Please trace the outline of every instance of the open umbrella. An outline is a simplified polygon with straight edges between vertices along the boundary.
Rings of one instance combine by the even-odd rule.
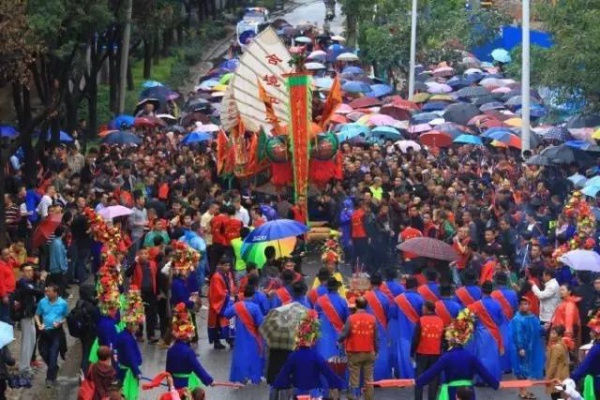
[[[112,206],[106,207],[102,209],[98,212],[100,216],[107,220],[111,220],[118,217],[131,215],[133,212],[133,210],[129,208],[119,205],[115,205],[117,206]]]
[[[461,89],[456,92],[456,96],[463,98],[468,98],[484,96],[489,94],[489,92],[485,87],[477,86],[469,86]]]
[[[449,135],[454,139],[461,135],[467,134],[471,133],[469,129],[451,122],[446,122],[436,126],[436,130],[445,133]]]
[[[504,49],[500,48],[493,50],[491,54],[492,57],[495,61],[503,63],[507,63],[511,62],[511,57],[508,51]]]
[[[391,117],[387,115],[377,114],[376,114],[369,116],[368,123],[369,125],[378,126],[394,126],[397,122],[396,120]]]
[[[160,108],[161,103],[159,99],[155,98],[144,98],[138,102],[136,106],[133,114],[135,115],[145,107],[145,105],[149,103],[154,105],[154,112],[157,112]]]
[[[354,138],[361,135],[365,137],[370,133],[369,128],[365,126],[360,124],[353,123],[349,124],[342,125],[340,129],[337,133],[340,141],[346,141]]]
[[[280,259],[291,255],[296,245],[296,237],[290,237],[277,240],[265,242],[261,242],[252,244],[243,244],[241,251],[242,258],[246,263],[253,262],[260,268],[266,264],[266,257],[264,253],[267,247],[271,246],[276,250],[275,258]]]
[[[138,145],[142,143],[142,139],[130,132],[124,131],[121,131],[109,134],[102,139],[102,143],[113,145]]]
[[[314,83],[317,88],[324,89],[329,89],[332,87],[333,83],[333,79],[329,77],[321,77],[323,78],[318,78],[314,79]]]
[[[157,87],[164,86],[162,83],[154,80],[149,80],[144,82],[143,82],[141,86],[144,88],[152,88]]]
[[[585,186],[581,191],[582,194],[589,197],[595,198],[600,190],[600,185],[588,185],[590,186]]]
[[[420,146],[417,142],[410,140],[401,140],[394,143],[395,146],[400,149],[401,152],[406,154],[407,153],[409,149],[414,149],[412,150],[417,151],[421,150],[421,144]]]
[[[288,219],[280,219],[276,220],[270,221],[253,230],[244,240],[244,243],[255,243],[276,240],[290,237],[294,237],[305,234],[309,229],[307,226],[296,221]]]
[[[563,144],[558,146],[551,146],[543,150],[540,154],[549,160],[553,164],[568,164],[576,162],[580,165],[584,165],[590,162],[591,158],[589,156],[585,151],[581,150]]]
[[[18,132],[13,126],[7,125],[2,124],[1,126],[0,124],[0,138],[5,137],[10,138],[18,136]]]
[[[14,335],[14,331],[13,326],[9,324],[4,322],[0,322],[0,349],[1,349],[15,340]]]
[[[192,132],[187,135],[181,140],[181,144],[184,145],[188,145],[190,144],[203,142],[212,140],[213,136],[209,133],[196,131],[197,132]]]
[[[439,102],[431,101],[423,105],[422,110],[423,111],[441,111],[448,107],[449,104],[446,102]]]
[[[581,271],[585,271],[600,272],[600,255],[594,251],[588,250],[581,250],[573,250],[566,253],[559,257],[559,261],[575,270]]]
[[[269,312],[260,326],[259,329],[261,335],[265,340],[270,349],[293,350],[296,348],[296,339],[298,326],[308,311],[304,306],[294,302],[271,310]]]
[[[323,64],[318,62],[307,62],[309,63],[305,63],[305,68],[308,70],[317,70],[324,69],[328,68]]]
[[[380,126],[375,128],[370,132],[373,136],[387,140],[397,141],[402,139],[402,135],[399,130],[393,127],[389,126]]]
[[[166,121],[157,117],[137,117],[139,118],[135,118],[133,126],[137,128],[153,128],[159,126],[166,127],[167,125]]]
[[[308,43],[312,43],[312,39],[308,37],[304,36],[299,36],[294,39],[294,41],[298,43],[302,43],[306,44]]]
[[[574,186],[582,188],[583,187],[584,187],[587,181],[586,177],[578,173],[575,173],[567,178],[568,180],[572,182]]]
[[[327,53],[325,51],[319,50],[317,50],[312,52],[307,56],[307,60],[314,60],[321,61],[325,61],[327,57]]]
[[[73,138],[70,135],[63,131],[60,131],[59,134],[59,141],[62,142],[66,143],[73,142]],[[51,130],[48,130],[48,131],[45,138],[46,138],[46,141],[50,141],[52,138],[52,134]]]
[[[505,108],[504,104],[500,102],[496,101],[492,101],[484,104],[479,108],[481,112],[482,112],[490,110],[500,110]]]
[[[550,159],[549,161],[546,157],[539,155],[533,155],[533,156],[526,160],[526,164],[529,165],[547,166],[550,165]]]
[[[453,91],[452,87],[446,84],[435,82],[426,82],[428,92],[434,94],[445,93],[449,93]]]
[[[353,61],[357,61],[360,59],[359,58],[356,54],[348,52],[338,55],[336,58],[337,61],[346,61],[344,62]]]
[[[379,106],[382,104],[381,100],[375,98],[369,97],[361,97],[357,99],[355,99],[349,103],[349,106],[353,108],[354,109],[361,109]]]
[[[443,115],[444,119],[450,122],[454,122],[460,125],[467,125],[469,121],[480,113],[479,109],[475,105],[466,103],[459,103],[448,106]]]
[[[410,123],[413,124],[429,123],[431,121],[436,119],[440,117],[441,116],[437,113],[433,112],[426,112],[422,113],[417,113],[412,115],[410,119]]]
[[[62,214],[53,214],[48,216],[43,220],[40,223],[36,228],[33,234],[32,241],[32,245],[34,249],[42,245],[46,241],[47,241],[61,223],[62,221]]]
[[[116,117],[111,121],[109,123],[109,127],[116,129],[127,129],[132,127],[135,121],[135,117],[131,115],[124,115],[124,114]]]
[[[408,130],[409,133],[421,133],[429,131],[433,128],[427,123],[420,123],[415,125],[411,125]]]
[[[464,144],[468,144],[480,146],[483,144],[480,138],[474,135],[462,134],[453,140],[454,143]]]
[[[411,113],[408,109],[400,107],[400,106],[392,104],[393,105],[387,105],[380,108],[379,113],[383,115],[388,115],[396,120],[401,121],[409,120],[411,117]]]
[[[400,244],[399,249],[405,252],[409,252],[419,256],[433,259],[449,261],[454,261],[458,259],[458,255],[452,247],[452,246],[440,240],[427,237],[419,237],[410,239]]]
[[[391,86],[383,84],[373,84],[375,85],[371,85],[371,91],[367,93],[366,92],[366,96],[375,98],[380,97],[386,96],[392,94],[394,90]]]
[[[433,131],[427,132],[419,136],[419,141],[424,145],[431,147],[447,147],[451,146],[452,142],[452,137],[445,133],[437,131]]]
[[[349,93],[366,93],[371,91],[371,89],[370,85],[364,82],[358,81],[346,81],[342,86],[342,90]]]
[[[346,66],[342,71],[343,74],[350,74],[361,75],[365,73],[365,71],[361,68],[357,66]]]

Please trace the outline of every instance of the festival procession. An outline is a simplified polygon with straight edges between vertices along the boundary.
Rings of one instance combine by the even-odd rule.
[[[297,21],[292,10],[273,15],[264,7],[245,7],[229,47],[195,83],[187,94],[152,79],[140,85],[137,107],[101,123],[96,133],[82,128],[36,139],[35,151],[41,151],[32,180],[26,177],[28,163],[21,125],[1,124],[4,193],[0,280],[0,399],[161,400],[200,399],[418,399],[463,400],[491,398],[600,400],[600,117],[577,101],[569,101],[547,88],[529,87],[529,71],[523,63],[523,81],[511,71],[522,67],[514,52],[497,46],[477,55],[458,44],[446,58],[429,60],[415,49],[407,79],[399,79],[393,68],[374,70],[368,50],[349,44],[350,2],[298,2],[297,8],[319,22]],[[59,118],[63,111],[55,110],[44,118]],[[529,33],[521,39],[529,46]]]

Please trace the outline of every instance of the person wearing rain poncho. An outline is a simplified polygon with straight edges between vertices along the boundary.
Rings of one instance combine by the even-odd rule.
[[[583,387],[583,396],[584,400],[595,400],[600,399],[600,311],[589,321],[588,326],[590,329],[593,342],[593,345],[587,354],[585,358],[571,374],[571,379],[576,382],[582,379],[584,380]]]
[[[119,366],[117,372],[119,380],[122,382],[123,394],[126,400],[138,400],[139,396],[139,380],[141,376],[140,368],[142,364],[142,356],[136,340],[135,335],[140,326],[144,321],[144,308],[142,302],[140,290],[136,286],[131,286],[127,296],[127,306],[121,318],[126,325],[125,329],[116,336],[114,348],[117,354]]]
[[[483,381],[496,390],[499,388],[500,383],[483,365],[480,361],[463,347],[471,338],[473,334],[475,325],[474,316],[469,309],[464,309],[452,323],[446,328],[445,335],[447,341],[449,345],[449,350],[442,355],[436,363],[416,379],[415,385],[421,387],[426,385],[438,376],[443,377],[443,383],[440,389],[438,400],[446,400],[455,399],[457,388],[462,387],[472,387],[474,378],[477,374]],[[460,368],[455,367],[460,364]]]
[[[323,378],[330,389],[342,389],[345,383],[331,370],[326,361],[314,348],[319,335],[320,327],[318,316],[314,310],[309,310],[300,323],[298,329],[296,340],[296,350],[290,354],[287,360],[280,371],[272,385],[275,390],[287,389],[293,386],[295,395],[310,395],[314,397],[319,397]]]

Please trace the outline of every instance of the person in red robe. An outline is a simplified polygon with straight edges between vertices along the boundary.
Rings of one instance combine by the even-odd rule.
[[[577,348],[581,340],[581,322],[578,304],[582,298],[573,296],[568,285],[561,285],[559,291],[562,302],[557,307],[552,318],[551,323],[552,327],[561,325],[565,327],[565,335],[574,341]]]
[[[233,301],[233,286],[230,273],[231,263],[230,257],[222,256],[218,262],[216,271],[212,276],[210,280],[208,292],[208,301],[209,305],[208,316],[208,333],[209,343],[214,345],[214,349],[223,349],[226,347],[220,342],[224,338],[231,346],[229,326],[229,320],[224,317],[224,313],[227,308]]]

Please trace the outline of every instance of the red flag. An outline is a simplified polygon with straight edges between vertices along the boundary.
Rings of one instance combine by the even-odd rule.
[[[217,136],[217,171],[219,174],[223,171],[229,150],[229,140],[227,136],[223,130],[220,130]]]
[[[325,129],[327,124],[331,118],[335,109],[338,105],[342,104],[343,101],[339,76],[336,76],[332,85],[322,112],[321,121],[320,126]]]

